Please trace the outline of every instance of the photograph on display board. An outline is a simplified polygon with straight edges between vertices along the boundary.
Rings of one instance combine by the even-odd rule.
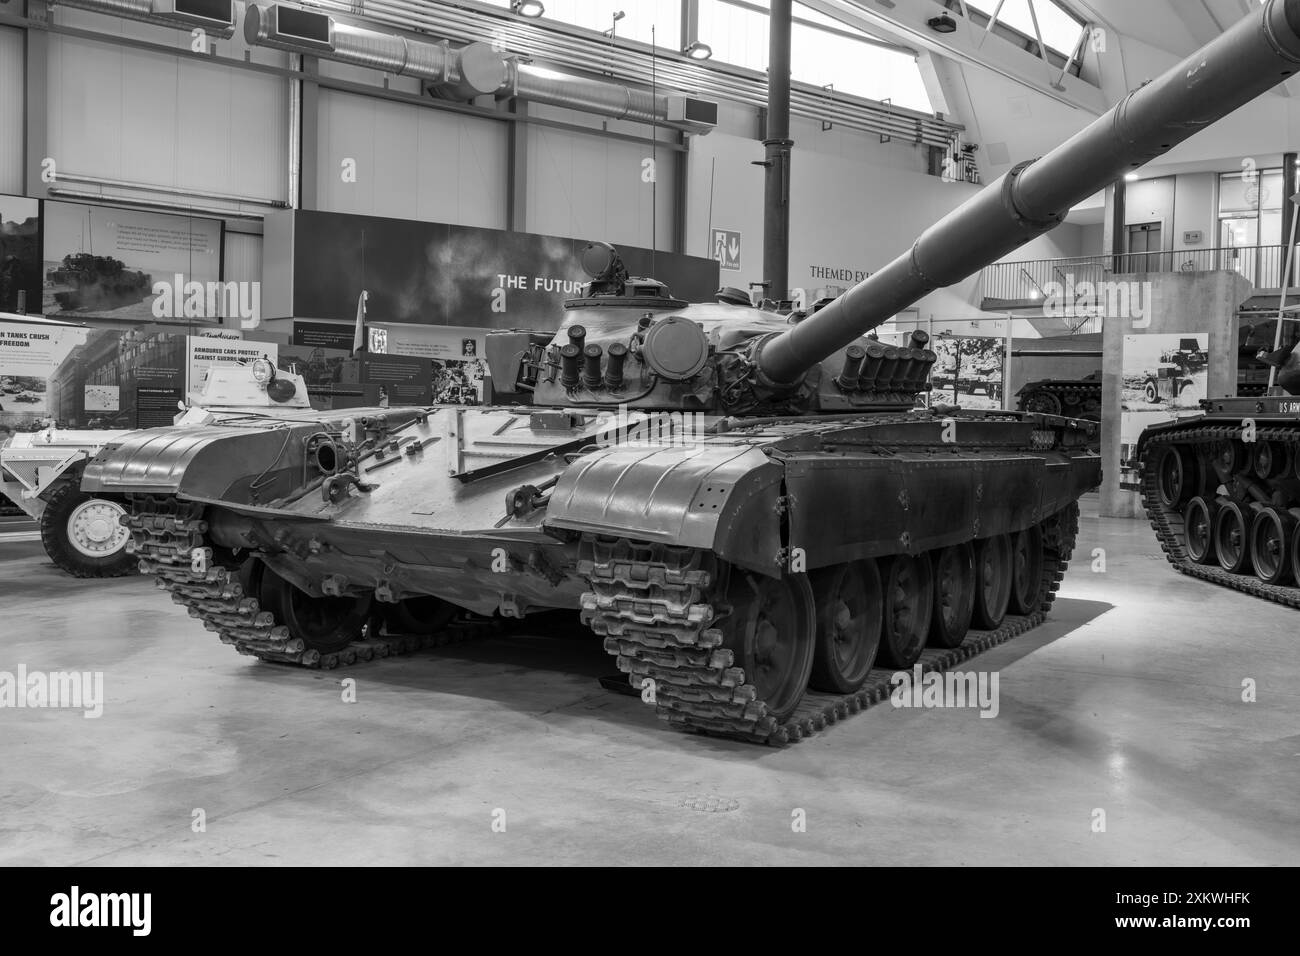
[[[221,262],[223,225],[221,221],[78,204],[46,201],[43,220],[43,312],[54,317],[99,317],[145,321],[216,321],[222,311]],[[204,295],[187,298],[191,281],[203,284]]]
[[[34,431],[56,422],[59,409],[58,392],[52,381],[56,370],[70,353],[84,346],[91,330],[56,323],[24,322],[17,316],[10,320],[0,320],[0,426],[17,431]]]
[[[1122,397],[1122,409],[1127,412],[1163,414],[1166,409],[1199,409],[1199,402],[1207,396],[1208,372],[1208,333],[1169,333],[1159,334],[1128,335],[1124,337]]]
[[[1125,335],[1123,343],[1121,407],[1121,489],[1139,491],[1139,474],[1129,464],[1136,452],[1137,440],[1145,428],[1163,422],[1202,413],[1200,402],[1208,396],[1209,333],[1170,333]]]
[[[928,346],[938,355],[931,372],[930,404],[948,404],[973,409],[1002,409],[1005,390],[1005,339],[1000,336],[960,336],[937,333]]]
[[[39,313],[41,309],[41,291],[40,204],[38,200],[0,194],[0,312],[16,313],[21,309],[28,313]]]

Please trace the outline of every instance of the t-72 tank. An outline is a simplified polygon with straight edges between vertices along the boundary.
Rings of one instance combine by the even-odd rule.
[[[103,452],[87,468],[82,487],[130,496],[130,526],[142,568],[226,642],[261,659],[329,667],[419,644],[463,614],[514,617],[553,608],[577,608],[645,700],[680,727],[773,744],[797,738],[888,694],[889,668],[946,667],[1038,623],[1050,605],[1075,542],[1078,498],[1100,482],[1099,457],[1086,447],[1093,425],[1039,414],[913,407],[936,357],[921,334],[900,349],[862,336],[936,288],[957,282],[1061,222],[1070,207],[1277,83],[1300,62],[1300,0],[1275,1],[1045,156],[1017,167],[922,234],[906,253],[812,315],[785,317],[752,308],[724,293],[717,302],[689,305],[653,279],[627,277],[613,248],[594,242],[583,254],[593,281],[583,297],[569,302],[557,333],[500,332],[486,339],[497,399],[519,404],[302,413],[140,433]]]

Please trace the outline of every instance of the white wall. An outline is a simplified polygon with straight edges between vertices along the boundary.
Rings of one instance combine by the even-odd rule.
[[[263,236],[238,232],[227,229],[224,238],[223,261],[223,279],[227,282],[256,283],[260,284],[262,280],[262,258]],[[252,328],[261,322],[260,313],[246,324]],[[265,304],[259,294],[259,304],[264,308]]]
[[[19,30],[0,26],[0,193],[21,194],[24,190],[24,125],[25,65],[24,34]]]
[[[1102,223],[1097,223],[1080,226],[1080,256],[1099,256],[1103,254],[1102,244],[1104,227]]]
[[[215,192],[262,200],[287,200],[289,83],[281,78],[209,62],[53,33],[49,35],[48,96],[48,152],[62,172],[172,188]],[[53,8],[59,24],[189,49],[190,33],[60,7]],[[286,55],[258,49],[252,56],[258,62],[285,62]],[[242,51],[242,34],[221,42],[224,56]]]
[[[1217,203],[1218,174],[1213,172],[1183,174],[1176,177],[1173,217],[1173,246],[1175,250],[1212,248],[1218,246]],[[1184,243],[1183,234],[1187,231],[1201,231],[1203,241],[1198,244]]]
[[[524,228],[529,232],[665,249],[671,248],[675,228],[676,152],[670,149],[653,149],[651,144],[531,124],[526,129],[528,154]],[[651,130],[643,125],[625,124],[548,107],[530,106],[529,115],[587,126],[597,133],[603,128],[647,137]],[[646,160],[655,160],[657,189],[643,179]],[[659,131],[662,139],[672,138],[670,131]]]
[[[813,269],[833,268],[853,272],[875,272],[910,246],[917,235],[979,190],[979,185],[946,182],[909,165],[920,165],[911,150],[890,144],[861,144],[862,150],[840,149],[825,152],[797,141],[792,159],[790,246],[790,284],[813,295],[820,288],[848,286],[852,282],[815,275]],[[751,164],[763,158],[763,145],[755,139],[716,131],[691,142],[687,205],[687,253],[708,256],[710,227],[742,232],[741,271],[721,271],[721,283],[745,289],[762,278],[764,168]],[[948,289],[938,290],[918,303],[919,316],[959,317],[981,315],[977,276]],[[1083,254],[1081,228],[1066,224],[1016,250],[1008,259],[1059,258]]]
[[[322,89],[320,98],[318,152],[318,203],[321,210],[496,228],[506,228],[507,132],[505,123],[427,107]],[[355,160],[355,182],[344,181],[344,160]]]

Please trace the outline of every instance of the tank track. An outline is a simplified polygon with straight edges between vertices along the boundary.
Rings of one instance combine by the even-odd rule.
[[[330,669],[482,637],[500,630],[497,622],[465,615],[453,619],[443,630],[428,635],[383,635],[378,617],[371,615],[365,639],[354,641],[338,652],[324,653],[306,647],[302,639],[292,637],[271,611],[262,610],[256,597],[248,594],[239,570],[222,567],[212,561],[213,547],[206,537],[207,522],[202,519],[203,505],[171,497],[133,496],[123,523],[132,531],[131,547],[139,559],[140,572],[154,576],[159,589],[170,593],[173,602],[187,608],[189,615],[240,653],[267,661],[313,668]],[[200,574],[192,564],[195,549],[204,549],[207,566]]]
[[[795,742],[889,698],[894,670],[874,667],[861,690],[839,696],[808,690],[793,715],[780,722],[772,716],[736,664],[731,650],[722,647],[723,633],[712,625],[729,613],[725,605],[710,603],[709,590],[715,576],[706,552],[663,545],[637,545],[625,539],[603,541],[588,537],[578,569],[593,589],[582,596],[582,619],[598,635],[634,688],[641,689],[644,678],[653,680],[658,716],[681,729],[776,746]],[[1000,628],[990,631],[971,630],[961,645],[952,649],[926,649],[919,662],[923,672],[943,672],[1042,623],[1063,577],[1077,537],[1079,511],[1077,502],[1043,522],[1044,558],[1040,608],[1028,616],[1008,616]]]
[[[1266,583],[1249,574],[1236,574],[1214,565],[1204,565],[1193,562],[1186,549],[1183,516],[1165,509],[1159,500],[1157,486],[1158,478],[1154,464],[1156,452],[1175,443],[1170,440],[1155,439],[1145,445],[1140,459],[1142,503],[1168,561],[1181,573],[1294,608],[1300,608],[1300,587]],[[1177,444],[1209,444],[1238,439],[1242,430],[1237,426],[1204,426],[1170,435],[1178,439]],[[1265,427],[1257,430],[1257,441],[1280,441],[1294,446],[1300,438],[1300,433],[1291,428]]]

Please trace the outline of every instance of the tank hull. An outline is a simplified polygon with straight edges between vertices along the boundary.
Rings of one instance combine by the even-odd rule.
[[[1099,459],[1064,420],[1004,413],[937,416],[929,412],[753,421],[707,416],[643,439],[636,431],[643,419],[572,409],[367,409],[335,420],[285,414],[193,429],[158,429],[131,435],[87,467],[83,488],[130,497],[133,540],[144,569],[225,642],[262,659],[330,667],[404,646],[388,612],[432,598],[460,611],[456,627],[552,609],[579,610],[636,687],[653,674],[664,696],[659,712],[675,724],[773,743],[800,736],[831,714],[862,705],[862,688],[821,701],[821,716],[769,712],[757,685],[744,677],[744,648],[729,648],[705,625],[729,613],[717,587],[742,575],[759,589],[816,578],[831,568],[910,557],[926,561],[950,548],[1041,528],[1058,528],[1043,552],[1054,573],[1024,612],[970,638],[995,643],[1041,620],[1069,555],[1076,500],[1100,481]],[[244,555],[312,601],[363,601],[367,617],[343,647],[322,650],[298,633],[236,555]],[[384,455],[362,462],[342,493],[310,474],[313,435],[352,427],[397,434]],[[681,627],[703,628],[677,666],[663,669],[666,642],[686,640]],[[725,687],[725,700],[696,700],[699,681]],[[530,489],[525,506],[509,506],[519,488]],[[636,592],[640,580],[660,582],[649,595]],[[443,640],[455,627],[416,640]]]

